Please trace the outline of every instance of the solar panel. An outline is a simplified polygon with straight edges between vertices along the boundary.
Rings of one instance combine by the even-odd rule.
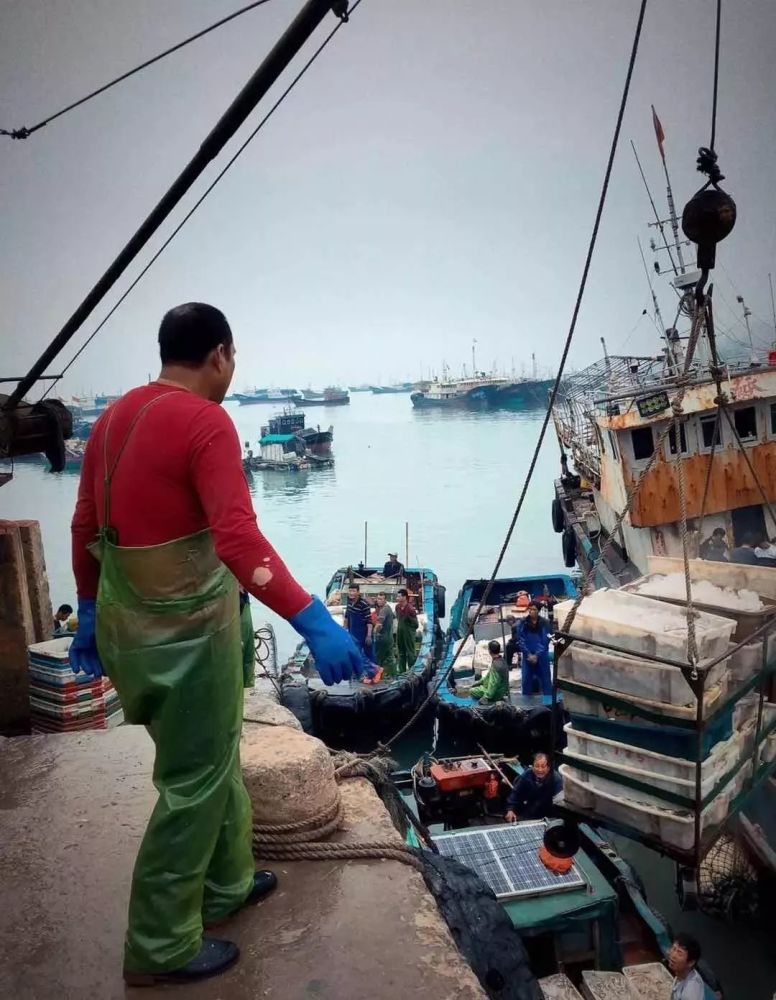
[[[434,839],[442,855],[453,857],[477,873],[493,891],[498,898],[505,899],[551,893],[584,887],[588,883],[575,864],[567,873],[557,874],[547,869],[538,856],[547,824],[541,820],[438,835]]]

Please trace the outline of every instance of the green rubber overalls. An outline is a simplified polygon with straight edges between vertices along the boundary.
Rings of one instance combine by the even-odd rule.
[[[110,524],[110,488],[120,457],[138,419],[167,393],[143,408],[133,421],[110,470],[107,459],[108,424],[105,436],[105,505],[103,526],[92,550],[101,562],[96,618],[97,645],[102,663],[121,700],[127,722],[146,726],[156,747],[153,782],[160,794],[140,847],[133,874],[124,967],[132,971],[171,971],[184,965],[200,951],[203,923],[215,922],[239,907],[253,887],[255,867],[251,847],[252,809],[241,775],[239,748],[243,709],[243,679],[237,581],[216,556],[209,530],[158,545],[128,548],[119,546]]]
[[[242,654],[243,686],[247,688],[255,687],[256,649],[253,622],[249,603],[247,602],[240,613],[240,623]]]

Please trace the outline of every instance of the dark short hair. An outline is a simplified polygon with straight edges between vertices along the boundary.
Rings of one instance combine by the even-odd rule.
[[[538,611],[539,610],[539,606],[536,601],[532,601],[527,605],[527,609],[534,608]]]
[[[61,613],[71,615],[73,612],[73,607],[66,603],[59,606],[56,613],[59,614]]]
[[[385,597],[387,601],[387,593],[384,591],[379,591],[376,596],[378,597],[381,596]]]
[[[488,645],[489,652],[492,654],[501,654],[501,644],[496,640],[491,640]]]
[[[701,956],[701,949],[700,944],[695,937],[687,933],[682,932],[675,935],[674,943],[686,951],[689,962],[697,963]]]
[[[724,537],[726,534],[725,528],[717,527],[712,531],[712,536],[720,536]]]
[[[354,582],[350,582],[348,585],[348,589],[355,589],[360,592],[360,586],[359,584]]]
[[[231,347],[233,343],[232,333],[226,318],[222,312],[213,306],[204,303],[190,302],[173,308],[166,313],[161,322],[158,337],[161,360],[163,364],[173,363],[193,367],[202,366],[209,353],[219,346]]]
[[[405,588],[402,588],[398,589],[397,594],[405,597],[409,597],[408,592]]]

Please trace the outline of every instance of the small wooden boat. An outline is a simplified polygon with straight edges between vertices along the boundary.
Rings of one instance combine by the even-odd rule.
[[[445,676],[436,693],[436,708],[441,730],[454,738],[465,738],[485,743],[488,749],[526,755],[547,745],[552,723],[551,696],[521,692],[519,669],[510,669],[510,700],[487,705],[481,704],[468,694],[476,681],[476,672],[488,664],[487,641],[494,639],[499,641],[505,654],[512,633],[506,616],[524,617],[528,600],[536,601],[549,618],[556,602],[576,595],[575,585],[569,576],[560,573],[516,578],[502,578],[495,581],[486,606],[479,608],[487,584],[487,580],[466,580],[451,610],[450,622],[440,663],[440,672]],[[456,657],[456,652],[468,633],[469,624],[477,618],[468,648]],[[562,734],[563,718],[557,718],[556,731]]]
[[[416,660],[411,669],[395,678],[388,678],[375,685],[367,686],[356,680],[327,687],[319,678],[310,651],[304,642],[300,643],[283,673],[282,700],[298,717],[307,730],[324,739],[328,744],[355,748],[364,737],[371,739],[394,728],[420,706],[427,694],[427,684],[435,672],[441,631],[438,622],[444,615],[445,592],[432,570],[422,567],[409,567],[402,578],[385,579],[378,567],[342,567],[334,573],[325,590],[325,602],[334,619],[342,624],[349,582],[358,582],[363,599],[374,605],[377,593],[384,591],[392,604],[400,586],[408,590],[417,610],[419,623]]]
[[[485,897],[491,889],[517,933],[510,965],[518,964],[525,981],[541,988],[540,995],[556,1000],[582,996],[670,996],[672,977],[664,964],[674,936],[663,917],[649,905],[641,878],[636,871],[594,827],[582,823],[576,832],[555,826],[547,819],[531,819],[510,824],[504,822],[508,791],[523,771],[515,761],[486,754],[465,758],[435,759],[426,754],[411,770],[395,772],[392,779],[412,820],[406,841],[414,847],[434,846],[442,860],[453,857],[480,877]],[[485,936],[490,912],[484,907],[479,922],[475,889],[468,882],[466,896],[470,922]],[[721,987],[707,963],[699,962],[699,970],[706,983],[709,998]],[[565,838],[563,857],[540,859],[539,849],[558,845]],[[555,870],[551,862],[571,858]],[[504,955],[493,954],[495,968]],[[501,949],[506,938],[499,936]],[[439,902],[444,914],[445,900]]]

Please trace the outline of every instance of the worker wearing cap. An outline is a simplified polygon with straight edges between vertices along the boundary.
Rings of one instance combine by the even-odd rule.
[[[387,578],[394,577],[400,577],[404,575],[405,569],[403,565],[398,560],[398,553],[388,553],[389,561],[384,564],[383,571],[383,576]]]
[[[162,367],[159,379],[134,389],[112,404],[95,423],[86,447],[72,529],[72,556],[78,594],[78,628],[70,648],[71,669],[98,679],[105,671],[117,690],[127,722],[145,725],[155,746],[153,781],[159,794],[133,870],[123,976],[129,985],[196,981],[222,972],[239,959],[239,948],[230,941],[203,936],[203,927],[223,920],[267,894],[277,882],[272,872],[256,871],[252,853],[252,807],[241,774],[239,750],[243,710],[244,678],[241,643],[239,586],[287,620],[308,643],[321,678],[329,685],[364,671],[362,657],[349,634],[334,621],[320,600],[303,589],[258,527],[241,462],[240,443],[232,420],[221,405],[233,375],[235,351],[231,329],[221,311],[200,302],[173,308],[162,320],[158,336]]]

